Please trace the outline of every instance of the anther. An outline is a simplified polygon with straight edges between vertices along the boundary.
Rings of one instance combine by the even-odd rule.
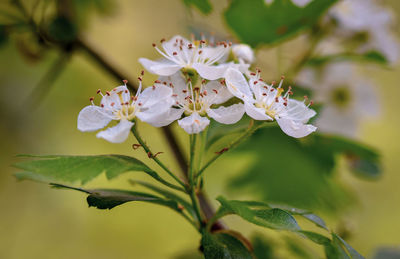
[[[165,37],[164,39],[163,37],[160,41],[160,43],[162,43],[166,41]]]
[[[122,80],[125,85],[128,83],[128,80]]]
[[[258,82],[259,81],[254,81],[253,83],[255,86]]]
[[[99,88],[96,93],[99,94],[101,93],[101,90]]]
[[[177,52],[173,52],[173,55],[177,55]]]
[[[104,108],[104,104],[99,105],[103,108]]]
[[[223,85],[225,85],[226,82],[225,79],[223,79],[219,82]]]
[[[156,80],[155,79],[154,83],[158,84],[162,82],[160,80]]]
[[[216,89],[212,89],[212,91],[216,93],[217,95],[218,93],[218,91]]]
[[[138,79],[141,83],[142,80],[142,77],[138,77]]]
[[[106,91],[106,95],[110,96],[111,95],[110,92]]]
[[[277,96],[275,99],[275,102],[279,102],[279,100]]]
[[[115,104],[114,102],[113,102],[109,105],[113,107]]]
[[[282,75],[281,78],[281,80],[284,80],[285,78],[286,77]]]
[[[141,74],[142,77],[144,74],[144,70],[142,70],[140,74]]]
[[[153,45],[151,46],[156,47],[156,44],[154,43],[151,44]]]

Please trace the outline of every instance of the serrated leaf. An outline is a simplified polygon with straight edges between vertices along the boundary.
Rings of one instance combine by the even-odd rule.
[[[112,179],[124,173],[131,171],[142,171],[159,181],[170,186],[170,187],[174,188],[177,187],[163,180],[159,175],[138,159],[132,157],[121,155],[107,155],[85,156],[39,156],[25,155],[23,156],[38,158],[38,159],[20,162],[13,165],[16,167],[25,171],[22,173],[16,173],[17,178],[21,180],[26,179],[33,180],[37,180],[45,182],[64,182],[73,183],[78,182],[82,184],[85,184],[99,175],[104,172],[108,179]]]
[[[306,6],[302,8],[295,5],[290,0],[274,0],[271,4],[267,4],[264,0],[232,0],[224,15],[226,21],[228,25],[235,33],[242,42],[249,44],[254,47],[264,44],[271,44],[286,40],[294,36],[300,32],[309,29],[316,24],[320,16],[337,0],[324,0],[312,1]]]
[[[254,224],[265,227],[273,229],[283,230],[296,231],[300,230],[300,228],[293,216],[292,216],[287,212],[278,208],[266,209],[251,209],[248,202],[236,201],[230,201],[220,196],[216,199],[221,203],[221,206],[217,212],[215,217],[221,217],[225,215],[234,214],[239,216],[245,220]]]
[[[211,13],[212,9],[212,6],[209,0],[183,0],[184,4],[189,7],[190,7],[194,6],[195,7],[204,14],[208,14]]]
[[[166,206],[174,210],[178,211],[178,205],[175,201],[171,200],[165,200],[157,196],[141,192],[136,192],[124,190],[112,189],[87,189],[79,188],[58,184],[52,184],[52,186],[56,188],[61,188],[74,190],[82,192],[89,194],[87,200],[89,207],[93,206],[99,209],[111,209],[115,207],[123,204],[127,202],[136,201],[141,201],[153,203]]]
[[[202,235],[202,239],[201,242],[204,252],[205,259],[253,259],[251,252],[248,249],[242,241],[235,236],[227,232],[217,232],[211,233],[204,231]]]

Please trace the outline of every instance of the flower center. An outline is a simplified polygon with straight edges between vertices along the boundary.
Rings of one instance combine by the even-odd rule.
[[[133,120],[135,117],[135,105],[133,104],[122,104],[122,105],[121,109],[114,112],[114,115],[119,119]]]

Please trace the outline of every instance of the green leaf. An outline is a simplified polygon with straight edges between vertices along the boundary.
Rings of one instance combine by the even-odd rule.
[[[166,206],[176,211],[179,211],[178,205],[175,201],[169,200],[165,200],[157,196],[145,193],[122,190],[112,189],[85,189],[67,186],[66,185],[56,184],[52,183],[51,186],[58,188],[62,188],[74,190],[82,192],[89,194],[87,200],[89,207],[95,207],[99,209],[111,209],[115,207],[131,201],[141,201],[153,203]]]
[[[322,245],[326,245],[330,243],[331,241],[330,239],[320,234],[314,232],[308,231],[302,231],[304,230],[298,232],[303,235],[309,239],[310,240],[318,244]]]
[[[294,36],[300,32],[309,29],[316,24],[320,16],[337,0],[323,0],[313,1],[303,8],[297,6],[288,0],[275,0],[270,4],[266,4],[264,0],[232,0],[230,5],[224,13],[225,19],[228,25],[235,33],[242,42],[249,44],[254,47],[264,44],[271,44],[286,40]]]
[[[85,184],[96,177],[103,172],[105,173],[108,179],[112,179],[124,173],[131,171],[143,171],[155,179],[174,188],[173,185],[166,182],[155,172],[142,162],[132,157],[121,155],[108,155],[86,156],[40,156],[22,155],[28,157],[34,157],[39,159],[25,161],[14,164],[15,167],[24,170],[24,173],[19,173],[16,175],[18,179],[22,180],[23,179],[36,180],[44,182],[57,182],[61,181],[70,183],[79,182]]]
[[[375,63],[379,64],[384,65],[388,64],[388,60],[380,53],[377,51],[371,51],[363,54],[347,53],[342,53],[329,55],[325,56],[315,57],[312,58],[307,61],[307,65],[310,66],[319,67],[332,62],[338,62],[347,61],[364,63],[367,62]]]
[[[251,252],[248,249],[243,242],[234,235],[228,232],[216,232],[212,234],[204,230],[201,242],[204,253],[205,259],[253,259]]]
[[[192,7],[192,6],[196,7],[199,11],[206,15],[212,12],[212,6],[209,0],[183,0],[183,3],[188,7]]]
[[[238,201],[229,201],[224,198],[220,196],[216,199],[222,204],[216,214],[216,218],[231,214],[235,214],[239,216],[245,220],[257,225],[273,229],[283,230],[296,231],[300,230],[300,228],[293,216],[292,216],[287,212],[278,208],[267,209],[253,209],[248,205],[253,203]]]
[[[300,139],[291,138],[283,133],[279,127],[273,126],[260,129],[245,142],[227,155],[233,158],[247,154],[251,155],[253,163],[240,174],[229,181],[229,189],[237,193],[241,191],[252,192],[264,201],[288,204],[310,210],[321,209],[333,212],[352,202],[352,195],[342,186],[329,177],[334,170],[338,155],[345,155],[352,171],[369,179],[376,179],[381,174],[380,157],[376,151],[360,143],[340,137],[312,134],[306,138]],[[368,164],[375,165],[367,167]],[[318,223],[323,226],[322,222]]]
[[[340,242],[344,247],[347,251],[352,259],[364,259],[364,257],[360,254],[352,247],[345,241],[340,237],[334,233],[332,233],[333,240],[336,242]]]

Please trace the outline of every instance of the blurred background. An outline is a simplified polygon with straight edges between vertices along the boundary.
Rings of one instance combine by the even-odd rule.
[[[76,128],[77,115],[98,89],[107,90],[121,84],[85,51],[68,51],[69,36],[79,33],[86,43],[124,75],[135,79],[142,69],[137,61],[141,56],[153,59],[159,57],[150,44],[177,34],[188,37],[192,33],[214,33],[215,37],[237,41],[235,33],[221,16],[231,1],[211,1],[213,9],[207,16],[178,0],[160,1],[122,1],[86,0],[82,1],[47,1],[21,1],[27,10],[40,10],[43,16],[57,9],[67,18],[72,7],[80,31],[61,20],[53,23],[52,35],[64,44],[47,48],[22,27],[10,34],[2,25],[0,40],[0,133],[2,137],[0,163],[0,258],[194,258],[200,237],[187,222],[165,208],[143,203],[132,203],[107,211],[87,207],[84,195],[75,192],[54,190],[43,184],[26,181],[18,182],[12,174],[18,171],[10,166],[21,159],[16,154],[104,154],[113,153],[131,155],[147,161],[146,155],[132,149],[133,138],[122,144],[112,144],[96,138],[94,134],[79,132]],[[339,233],[361,253],[372,259],[380,248],[400,250],[400,225],[399,158],[400,118],[397,114],[400,74],[400,62],[382,65],[358,63],[353,67],[362,79],[373,86],[379,105],[379,114],[372,119],[360,122],[350,138],[379,152],[381,167],[380,176],[367,178],[350,173],[345,156],[335,154],[335,167],[323,176],[315,174],[320,168],[301,162],[310,157],[296,157],[291,140],[282,136],[278,140],[259,143],[257,136],[242,148],[227,155],[209,169],[206,179],[206,189],[211,200],[221,194],[233,199],[255,198],[288,203],[309,209],[328,219],[328,225]],[[255,66],[260,67],[267,81],[277,80],[297,60],[306,52],[310,43],[303,34],[279,44],[257,46]],[[233,217],[227,219],[227,224],[251,237],[261,237],[277,248],[277,258],[286,258],[289,249],[303,249],[311,244],[288,233],[278,233],[250,225]],[[171,168],[178,168],[160,130],[140,123],[142,135],[154,150],[166,152],[160,156]],[[150,179],[138,173],[130,173],[108,182],[103,174],[90,183],[88,187],[114,187],[131,189],[127,179]],[[275,155],[283,159],[282,164],[290,164],[294,158],[294,168],[287,168],[290,173],[285,174],[285,166],[271,162],[273,168],[283,167],[282,171],[268,170],[268,165],[254,166],[255,160],[262,158],[273,160]],[[16,7],[5,0],[0,1],[0,15],[5,21],[12,20]],[[395,15],[400,15],[400,2],[395,0],[378,1]],[[187,140],[182,130],[174,125],[175,133],[181,141],[181,145],[187,148]],[[156,77],[146,72],[144,80],[149,85]],[[268,149],[265,154],[251,152],[253,147],[256,151]],[[280,245],[282,239],[287,240],[292,246]],[[397,19],[392,26],[398,30],[400,23]],[[321,251],[313,249],[312,255],[318,255]],[[296,85],[297,78],[287,79]],[[311,159],[320,159],[311,152]]]

